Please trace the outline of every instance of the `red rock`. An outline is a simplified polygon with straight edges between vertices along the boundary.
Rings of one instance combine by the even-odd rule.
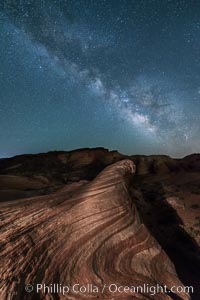
[[[51,195],[18,200],[7,203],[1,203],[0,214],[1,225],[0,260],[0,287],[2,300],[51,299],[96,299],[98,295],[100,299],[143,299],[167,300],[172,298],[165,294],[156,294],[150,298],[149,293],[142,293],[120,292],[112,293],[107,289],[102,293],[91,293],[87,290],[84,294],[77,294],[71,291],[66,295],[57,297],[51,294],[44,294],[41,290],[38,296],[35,291],[28,293],[24,290],[25,284],[33,284],[34,288],[38,284],[50,285],[54,283],[60,283],[71,286],[78,284],[85,286],[89,284],[100,287],[107,285],[115,284],[124,287],[134,285],[134,286],[147,284],[152,287],[157,284],[166,285],[169,289],[173,286],[182,286],[173,264],[166,254],[141,221],[140,217],[128,191],[130,179],[135,174],[135,166],[131,160],[123,160],[108,167],[103,171],[90,183],[86,183],[76,190],[62,191]],[[179,299],[190,299],[186,294],[179,294]]]

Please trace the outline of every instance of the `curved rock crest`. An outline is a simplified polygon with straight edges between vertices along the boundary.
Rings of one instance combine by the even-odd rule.
[[[176,273],[174,266],[165,253],[141,221],[134,203],[134,199],[131,199],[128,191],[130,178],[135,172],[135,164],[129,160],[123,160],[112,165],[103,170],[92,182],[83,185],[75,191],[64,191],[50,195],[1,203],[0,216],[1,223],[0,260],[0,287],[2,300],[43,299],[132,299],[151,299],[162,300],[173,299],[168,295],[160,293],[151,296],[149,293],[112,293],[106,288],[103,293],[82,293],[77,294],[70,292],[65,296],[53,294],[35,293],[34,291],[30,294],[24,290],[25,285],[30,283],[34,286],[38,283],[49,285],[53,283],[59,283],[72,286],[78,283],[82,285],[92,284],[99,287],[115,284],[121,286],[165,285],[169,288],[182,285]],[[179,294],[179,299],[190,299],[186,294]]]

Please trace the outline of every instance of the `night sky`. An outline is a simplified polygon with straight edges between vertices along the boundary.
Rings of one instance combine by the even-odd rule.
[[[145,0],[97,0],[93,1],[47,0],[0,0],[0,158],[25,153],[35,153],[56,150],[69,150],[77,148],[102,146],[111,149],[116,149],[125,154],[167,154],[177,158],[200,150],[200,2],[191,0]]]

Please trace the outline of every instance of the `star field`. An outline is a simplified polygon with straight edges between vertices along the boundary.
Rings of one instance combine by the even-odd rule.
[[[54,150],[69,150],[77,148],[102,146],[129,154],[168,154],[177,158],[200,150],[200,33],[200,2],[191,0],[162,0],[121,0],[117,1],[107,0],[60,1],[43,0],[37,1],[31,0],[2,0],[0,6],[0,134],[0,158],[23,153],[33,153]]]

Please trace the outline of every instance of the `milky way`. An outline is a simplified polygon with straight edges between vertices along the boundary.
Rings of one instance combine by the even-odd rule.
[[[178,157],[194,152],[199,152],[200,146],[200,55],[200,4],[196,1],[141,1],[57,1],[2,0],[0,6],[0,86],[0,157],[9,156],[22,153],[31,153],[54,150],[67,150],[77,148],[102,146],[130,154],[167,154]]]

